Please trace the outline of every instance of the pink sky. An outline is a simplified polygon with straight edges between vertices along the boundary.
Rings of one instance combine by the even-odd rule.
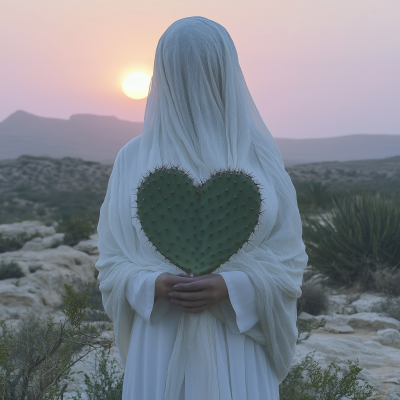
[[[275,137],[302,138],[337,136],[358,133],[377,133],[400,134],[400,0],[121,0],[0,0],[0,121],[18,109],[46,117],[68,118],[71,114],[82,113],[113,115],[125,120],[142,121],[146,100],[133,100],[126,97],[121,90],[122,80],[130,73],[140,71],[151,75],[155,50],[158,40],[167,27],[176,20],[187,16],[200,15],[214,20],[226,27],[235,42],[244,74],[253,97],[267,125]]]

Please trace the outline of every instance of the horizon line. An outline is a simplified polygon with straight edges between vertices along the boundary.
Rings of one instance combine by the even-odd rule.
[[[50,117],[44,116],[31,113],[21,109],[19,109],[9,114],[9,116],[2,120],[0,123],[1,124],[13,115],[17,113],[22,113],[30,115],[35,117],[49,119],[55,119],[59,120],[68,121],[75,116],[89,116],[109,118],[118,119],[116,120],[137,124],[143,124],[145,121],[134,121],[120,118],[114,115],[108,115],[89,113],[80,113],[72,114],[68,117],[70,118]],[[299,140],[329,139],[350,136],[368,135],[371,136],[375,135],[396,136],[400,136],[400,134],[378,133],[349,133],[347,134],[339,135],[335,136],[319,137],[307,137],[303,138],[293,137],[286,137],[276,136],[272,135],[274,139]]]

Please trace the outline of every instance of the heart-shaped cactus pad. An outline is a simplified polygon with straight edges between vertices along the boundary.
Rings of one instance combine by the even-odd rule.
[[[151,243],[165,258],[185,272],[199,276],[212,272],[238,252],[249,239],[258,224],[262,201],[259,188],[250,175],[241,170],[226,170],[214,172],[207,181],[195,184],[190,176],[178,167],[160,167],[147,175],[141,182],[137,190],[136,216],[139,220],[143,231]]]

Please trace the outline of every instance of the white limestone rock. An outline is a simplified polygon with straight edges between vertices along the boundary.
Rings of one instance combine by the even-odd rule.
[[[25,275],[25,277],[0,280],[0,320],[21,319],[32,316],[42,316],[62,304],[62,295],[65,291],[64,283],[73,284],[78,278],[85,284],[90,281],[94,281],[95,266],[91,257],[84,253],[63,245],[55,249],[48,249],[40,251],[17,251],[0,254],[0,261],[9,262],[13,261],[18,264]]]
[[[297,318],[302,321],[309,321],[313,319],[314,319],[316,318],[312,315],[303,311],[303,312],[300,313]]]
[[[326,368],[330,362],[334,362],[344,370],[348,369],[346,360],[354,361],[359,360],[359,366],[364,369],[361,371],[360,378],[367,381],[374,387],[374,391],[378,396],[373,398],[377,400],[389,399],[391,395],[395,395],[400,392],[398,384],[394,380],[400,376],[400,350],[395,348],[385,346],[377,342],[356,334],[334,334],[326,331],[318,330],[313,333],[309,339],[304,341],[297,345],[294,361],[294,365],[298,363],[308,354],[315,350],[314,359],[319,361],[321,367]]]
[[[50,236],[56,234],[54,226],[46,226],[40,221],[24,221],[20,222],[11,224],[4,224],[0,225],[0,233],[6,238],[11,238],[23,234],[30,236],[36,234],[37,234],[41,237],[45,237]]]
[[[339,314],[343,314],[345,309],[348,305],[348,300],[347,296],[343,294],[338,294],[340,295],[330,295],[329,298],[329,303],[328,310],[329,314],[333,314],[337,313]]]
[[[365,330],[370,331],[376,331],[389,328],[393,329],[400,330],[400,321],[393,318],[387,317],[382,316],[376,313],[368,312],[364,312],[362,313],[358,313],[351,315],[343,315],[337,314],[332,316],[330,320],[331,323],[337,325],[348,325],[355,329]]]
[[[355,309],[353,307],[347,306],[349,307],[344,307],[343,312],[343,314],[347,315],[351,315],[355,313]]]
[[[90,236],[90,239],[79,242],[78,244],[74,246],[74,248],[80,251],[82,251],[90,255],[94,255],[95,256],[99,255],[98,244],[99,239],[99,235],[98,234],[94,234]]]
[[[378,342],[383,345],[393,347],[400,349],[400,333],[398,330],[394,329],[386,329],[382,330],[378,330],[377,335],[372,337],[371,340]]]
[[[374,311],[374,307],[375,307],[382,303],[386,300],[386,297],[380,296],[374,294],[368,293],[365,293],[361,294],[360,298],[354,301],[349,305],[354,308],[357,313],[370,312]]]
[[[324,315],[314,316],[310,314],[305,312],[301,312],[298,316],[298,320],[306,322],[315,321],[321,321],[323,318],[326,322],[327,321],[331,320],[332,317],[328,315]]]
[[[333,333],[353,333],[355,332],[353,328],[348,325],[337,325],[332,323],[332,322],[329,321],[325,324],[324,329],[326,330]]]
[[[62,244],[65,236],[63,233],[56,233],[56,234],[42,238],[40,237],[35,238],[25,243],[21,250],[24,251],[39,251],[44,250],[48,248],[54,248]]]

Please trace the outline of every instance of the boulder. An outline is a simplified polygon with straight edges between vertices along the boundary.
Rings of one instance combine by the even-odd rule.
[[[333,333],[353,333],[355,332],[353,328],[348,325],[338,325],[334,324],[329,321],[325,324],[324,329],[326,330]]]
[[[40,221],[24,221],[20,222],[11,224],[6,224],[0,225],[0,234],[7,238],[11,238],[16,236],[25,234],[31,236],[37,233],[41,237],[45,237],[50,236],[56,234],[54,226],[46,226]]]
[[[44,250],[50,248],[54,248],[62,244],[65,236],[63,233],[56,233],[56,234],[49,236],[43,238],[41,237],[34,238],[34,239],[25,243],[21,250],[24,251],[39,251]]]
[[[367,293],[363,293],[359,298],[351,303],[350,306],[354,308],[356,313],[370,312],[374,311],[374,308],[385,302],[386,298],[387,297],[380,296],[373,294]]]
[[[98,246],[99,236],[98,234],[94,234],[90,236],[90,239],[79,242],[78,244],[74,246],[74,248],[80,251],[82,251],[90,255],[93,255],[98,256],[99,254]]]
[[[400,333],[398,330],[394,329],[386,329],[382,330],[378,330],[377,335],[372,337],[371,340],[381,343],[383,345],[393,347],[400,349]]]
[[[377,396],[373,398],[378,400],[388,399],[400,393],[400,389],[396,380],[400,375],[400,350],[398,349],[385,346],[377,342],[356,334],[334,334],[326,331],[316,330],[308,340],[303,341],[297,345],[294,361],[294,365],[298,363],[308,354],[315,351],[314,357],[319,363],[322,368],[326,368],[332,361],[343,369],[341,370],[347,370],[347,360],[355,361],[359,360],[359,366],[363,369],[360,374],[360,378],[372,385]]]
[[[357,313],[352,315],[343,315],[337,314],[332,316],[330,322],[335,325],[348,325],[355,329],[371,331],[376,331],[384,329],[393,329],[400,330],[400,321],[393,318],[381,316],[380,314],[369,312],[365,312],[361,313]]]
[[[343,314],[345,309],[349,302],[347,296],[343,294],[338,294],[340,295],[331,295],[327,298],[329,298],[329,304],[328,308],[329,314],[340,313],[338,314]]]
[[[298,320],[306,322],[316,321],[320,321],[323,319],[326,321],[328,321],[332,319],[332,317],[327,315],[324,315],[314,316],[310,314],[305,312],[301,312],[298,316]]]
[[[312,315],[303,311],[303,312],[300,313],[297,318],[301,321],[310,321],[316,318]]]
[[[53,249],[48,249],[40,251],[17,251],[0,254],[0,261],[9,262],[13,261],[18,264],[25,275],[25,277],[0,280],[0,320],[21,319],[34,315],[38,317],[52,311],[63,303],[61,295],[65,292],[64,283],[73,284],[78,279],[85,285],[90,281],[94,281],[95,266],[91,257],[84,253],[63,245]]]

